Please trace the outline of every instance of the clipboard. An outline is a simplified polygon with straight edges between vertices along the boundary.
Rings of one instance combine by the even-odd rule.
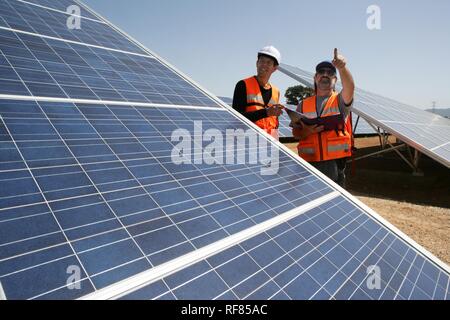
[[[307,125],[313,125],[324,126],[324,130],[344,130],[345,124],[344,118],[341,114],[332,116],[315,118],[309,118],[302,113],[286,108],[284,109],[290,118],[292,123],[297,123],[295,124],[303,123]]]

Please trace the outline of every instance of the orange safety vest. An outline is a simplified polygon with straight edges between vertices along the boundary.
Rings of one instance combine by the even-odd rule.
[[[352,152],[352,130],[350,117],[347,117],[344,130],[335,130],[323,131],[318,133],[312,134],[299,142],[298,147],[298,152],[301,157],[309,162],[315,162],[350,157]],[[334,92],[328,100],[320,117],[324,117],[338,115],[340,114],[338,93]],[[318,118],[316,107],[316,95],[303,100],[302,107],[302,112],[307,116],[311,118]]]
[[[275,86],[271,85],[272,89],[272,96],[267,106],[266,104],[265,106],[259,84],[255,77],[251,77],[244,80],[246,87],[246,94],[247,104],[245,112],[251,112],[263,109],[269,106],[271,106],[279,103],[280,94],[279,90]],[[279,124],[278,117],[274,116],[270,116],[259,120],[254,123],[258,126],[263,129],[274,137],[278,139],[278,130]]]

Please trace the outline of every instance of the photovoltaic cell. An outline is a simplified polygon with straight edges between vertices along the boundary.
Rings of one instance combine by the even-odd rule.
[[[0,282],[8,299],[68,299],[92,297],[155,298],[165,299],[202,298],[235,299],[248,298],[297,299],[301,298],[448,299],[448,269],[435,258],[378,222],[375,214],[362,210],[350,196],[340,196],[336,188],[284,149],[258,134],[260,146],[236,142],[223,154],[214,154],[219,161],[209,164],[203,157],[212,140],[202,139],[204,132],[224,133],[237,128],[236,138],[245,138],[246,129],[255,132],[244,120],[175,72],[159,58],[78,44],[1,29],[0,34],[0,190]],[[27,27],[62,32],[59,22],[49,18],[47,27],[40,22],[48,14],[39,10],[32,14],[24,1],[8,1],[2,4],[15,8],[4,16],[24,27],[23,21],[9,14],[27,15]],[[380,265],[383,291],[366,291],[367,265]],[[143,277],[162,269],[164,274],[140,285],[111,294],[119,286],[129,286],[130,277]],[[116,45],[135,45],[104,22],[109,32],[121,39],[110,41]],[[180,132],[190,133],[189,148],[180,150]],[[261,172],[276,163],[280,166],[276,174],[265,175]],[[181,153],[189,161],[177,165],[172,159]],[[103,36],[95,32],[90,34],[95,41],[103,41]],[[252,163],[251,157],[262,152],[267,155]],[[266,162],[273,153],[279,153],[278,161]],[[169,269],[180,260],[185,262],[176,269]],[[238,155],[244,155],[246,162],[238,162]],[[234,239],[243,239],[227,246],[223,245]],[[59,0],[53,8],[67,3]],[[49,17],[58,13],[48,10]],[[51,5],[40,0],[39,5]]]
[[[121,299],[249,299],[257,300],[276,299],[342,299],[375,300],[434,299],[445,299],[449,293],[448,288],[449,276],[431,263],[397,236],[342,197],[338,197],[287,222],[178,272],[127,295]],[[372,274],[367,272],[373,264],[381,267],[380,287],[371,289],[366,285]]]
[[[73,0],[24,0],[26,1],[21,1],[23,2],[37,5],[52,9],[58,10],[63,12],[67,12],[67,9],[71,6],[76,5],[80,6],[78,5],[80,4]],[[98,20],[98,17],[97,17],[85,9],[81,7],[80,8],[80,15],[83,17],[91,19]]]
[[[0,93],[9,94],[96,100],[137,102],[162,104],[219,107],[219,105],[171,70],[153,58],[134,55],[41,38],[36,36],[26,35],[5,30],[0,30],[0,48],[2,60],[0,79]]]
[[[69,29],[67,26],[69,15],[65,13],[50,10],[15,0],[5,0],[0,3],[0,26],[6,28],[10,28],[18,30],[66,40],[75,41],[87,44],[100,46],[142,54],[146,54],[141,48],[122,36],[106,24],[100,21],[95,21],[88,19],[81,19],[80,25],[80,29]]]
[[[450,135],[450,121],[445,118],[376,94],[371,93],[361,89],[356,89],[353,111],[370,122],[375,124],[390,133],[393,134],[408,144],[446,166],[450,167],[449,147]],[[310,85],[313,78],[313,74],[295,67],[283,64],[280,70],[290,76],[294,76],[298,80]],[[337,90],[341,89],[340,84],[337,84]]]

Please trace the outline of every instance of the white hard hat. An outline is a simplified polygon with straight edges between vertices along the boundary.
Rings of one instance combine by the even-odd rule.
[[[261,54],[263,54],[274,58],[277,62],[279,65],[281,62],[281,55],[280,53],[275,47],[271,46],[265,46],[260,50],[258,51],[258,55]]]

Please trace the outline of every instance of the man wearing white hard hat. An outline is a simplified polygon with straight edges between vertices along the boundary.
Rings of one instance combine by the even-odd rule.
[[[274,46],[267,46],[258,51],[256,66],[258,75],[239,81],[236,85],[233,98],[233,108],[239,112],[262,129],[273,136],[274,138],[278,139],[278,117],[282,112],[283,106],[279,104],[280,94],[279,89],[269,83],[271,75],[277,70],[281,60],[280,52]]]

